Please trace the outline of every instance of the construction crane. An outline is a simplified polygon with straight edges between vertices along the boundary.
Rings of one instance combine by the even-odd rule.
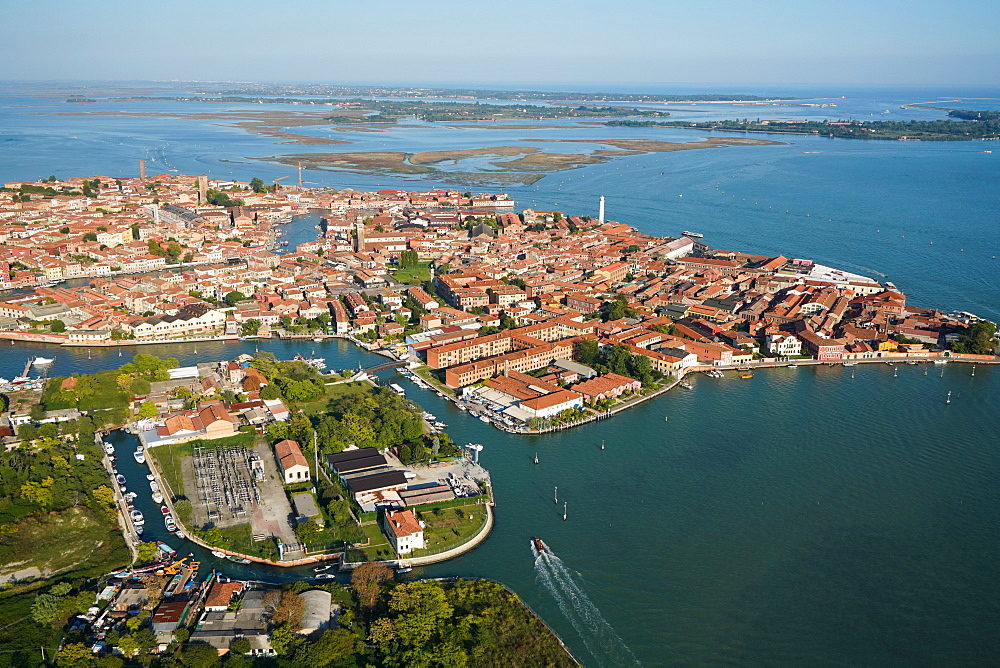
[[[280,177],[279,177],[274,180],[273,187],[273,192],[277,192],[279,188],[278,180],[279,181],[285,179],[289,177],[288,175]]]

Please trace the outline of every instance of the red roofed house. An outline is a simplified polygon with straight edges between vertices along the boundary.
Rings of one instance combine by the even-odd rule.
[[[383,517],[383,528],[397,554],[401,555],[409,553],[414,549],[421,549],[425,547],[423,528],[411,510],[386,510]]]
[[[295,441],[285,439],[275,444],[275,455],[284,477],[285,484],[310,480],[310,473],[308,463],[301,451],[299,444]]]

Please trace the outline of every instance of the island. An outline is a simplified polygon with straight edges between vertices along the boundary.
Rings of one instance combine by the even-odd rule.
[[[391,369],[499,429],[515,434],[539,434],[610,418],[669,391],[696,391],[685,379],[694,374],[752,379],[760,368],[809,365],[998,363],[996,325],[973,314],[914,306],[896,285],[803,258],[713,248],[698,230],[661,238],[597,215],[517,208],[508,194],[444,190],[359,192],[165,174],[150,176],[95,176],[5,183],[0,200],[8,214],[0,231],[5,288],[21,288],[0,299],[0,339],[107,354],[134,346],[212,340],[244,345],[340,338],[381,356],[367,368],[330,370],[314,355],[288,360],[257,351],[180,366],[178,360],[139,353],[114,370],[52,375],[53,357],[34,355],[17,378],[0,380],[6,410],[0,463],[0,639],[23,666],[43,647],[63,664],[177,661],[248,665],[254,653],[308,665],[405,663],[443,654],[480,665],[573,665],[559,641],[502,586],[482,581],[406,582],[409,570],[456,556],[485,540],[494,522],[490,476],[476,461],[481,444],[456,444],[440,421],[404,397],[405,389],[380,386],[376,374]],[[310,581],[279,586],[220,577],[177,547],[179,539],[217,564],[308,569]],[[281,228],[311,210],[316,238],[287,249]],[[171,533],[167,541],[144,540],[145,527],[155,521]],[[440,635],[434,624],[446,621],[460,633]],[[233,633],[232,615],[241,620],[243,635]],[[425,153],[427,164],[448,157]]]
[[[997,112],[950,112],[949,115],[963,119],[959,121],[944,120],[926,121],[886,121],[828,120],[818,121],[743,119],[701,122],[671,121],[612,120],[604,123],[609,126],[622,127],[669,127],[728,132],[791,134],[810,134],[841,138],[877,140],[944,141],[995,140],[1000,138],[1000,119]]]

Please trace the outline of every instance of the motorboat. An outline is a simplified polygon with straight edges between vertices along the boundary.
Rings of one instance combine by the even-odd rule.
[[[161,493],[157,491],[152,494],[151,497],[154,503],[158,504],[162,503],[164,498],[162,494]]]
[[[160,510],[162,515],[168,515],[171,513],[170,512],[169,508],[165,505],[161,505]]]
[[[329,565],[321,566],[317,567],[312,570],[317,573],[326,571],[333,567],[333,564],[327,564]]]
[[[411,572],[413,570],[412,567],[403,567],[405,568],[400,568],[396,570],[397,575],[398,574],[403,574]]]
[[[240,564],[248,564],[252,563],[250,559],[239,557],[235,555],[227,555],[226,559],[232,562]]]
[[[533,537],[532,542],[533,546],[538,553],[543,553],[547,551],[545,545],[541,539],[537,537]]]
[[[211,553],[214,556],[218,558],[225,558],[229,555],[221,551],[217,550],[212,550]]]
[[[147,474],[146,479],[150,481],[154,481],[156,479],[154,474],[150,473],[151,474]]]
[[[334,574],[326,573],[320,573],[314,578],[317,580],[330,580],[335,579],[336,576]]]
[[[109,455],[113,455],[115,451],[113,445],[109,443],[105,442],[104,441],[103,448],[105,452],[105,453]]]
[[[127,488],[125,486],[127,481],[123,475],[117,474],[115,479],[122,491],[123,491]]]
[[[169,515],[164,516],[164,521],[167,531],[172,532],[176,531],[177,528],[173,518]]]
[[[133,454],[133,456],[137,463],[144,464],[146,460],[144,452],[136,450]]]
[[[133,510],[130,512],[130,516],[134,524],[144,524],[144,518],[142,513],[138,510]]]
[[[54,358],[35,357],[33,361],[33,365],[37,366],[41,366],[51,364],[54,362]]]
[[[155,493],[160,491],[158,485],[155,480],[150,480],[150,486],[151,492]]]

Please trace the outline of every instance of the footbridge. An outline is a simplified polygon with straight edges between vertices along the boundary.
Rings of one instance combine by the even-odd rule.
[[[352,376],[351,381],[364,380],[375,374],[385,370],[407,368],[410,363],[406,360],[393,360],[376,365],[360,370]]]

